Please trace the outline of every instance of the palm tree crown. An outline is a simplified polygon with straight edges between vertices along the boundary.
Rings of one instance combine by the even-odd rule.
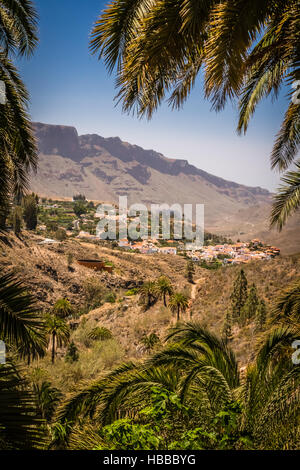
[[[170,299],[169,306],[172,312],[177,312],[177,321],[181,320],[180,319],[180,312],[184,312],[187,310],[189,303],[187,296],[180,292],[175,292],[171,297]]]
[[[128,363],[122,365],[104,377],[78,392],[63,405],[59,412],[60,423],[73,424],[82,416],[88,416],[94,420],[94,426],[103,426],[123,417],[136,417],[139,410],[146,406],[154,387],[161,391],[177,392],[182,402],[190,407],[195,415],[201,419],[201,424],[209,430],[209,423],[214,422],[216,416],[231,403],[238,402],[242,410],[238,425],[240,434],[250,436],[253,449],[282,448],[286,445],[293,449],[299,438],[298,420],[300,405],[299,395],[300,375],[300,366],[294,366],[288,358],[291,351],[291,345],[296,336],[292,329],[279,327],[270,332],[258,352],[256,359],[246,370],[245,374],[241,374],[235,355],[226,342],[212,334],[197,323],[185,323],[172,329],[167,338],[167,346],[141,364]]]
[[[64,318],[70,316],[73,312],[73,308],[69,300],[63,298],[58,300],[57,301],[53,308],[53,313],[59,317]]]
[[[282,85],[290,86],[300,80],[299,62],[300,58],[300,6],[298,0],[208,0],[187,1],[183,0],[163,1],[157,0],[113,0],[106,8],[97,21],[92,32],[91,50],[104,60],[109,71],[117,70],[117,98],[123,102],[123,110],[137,112],[139,116],[147,115],[149,119],[170,91],[168,102],[174,108],[181,107],[190,93],[201,70],[205,73],[204,82],[205,94],[211,101],[214,109],[221,110],[227,101],[236,97],[240,98],[238,132],[246,132],[251,117],[260,101],[271,94],[276,97]],[[272,167],[283,171],[297,156],[300,138],[300,100],[291,100],[271,154]],[[299,198],[296,194],[287,198],[281,210],[275,200],[272,222],[280,228],[285,221],[284,215],[299,207]]]
[[[37,151],[29,117],[26,110],[28,102],[28,93],[11,59],[11,55],[31,55],[37,43],[37,14],[30,0],[0,0],[0,80],[5,83],[6,104],[0,104],[0,146],[1,150],[0,157],[1,174],[0,179],[0,201],[1,217],[5,216],[12,192],[18,196],[28,187],[28,171],[36,169],[37,161]]]
[[[48,334],[51,340],[52,348],[52,363],[54,363],[55,359],[56,350],[56,346],[61,346],[69,341],[70,333],[69,327],[65,321],[61,318],[59,318],[54,315],[48,315],[46,319],[46,323],[45,327]]]
[[[28,359],[28,361],[37,357],[43,356],[45,348],[44,322],[36,307],[34,299],[26,290],[22,283],[16,279],[13,274],[4,274],[0,272],[0,339],[5,341],[8,346],[17,347],[20,357]]]
[[[167,295],[171,296],[173,293],[173,287],[169,279],[165,276],[160,276],[156,283],[158,295],[163,298],[164,306],[168,305],[167,304],[166,301],[166,297]]]

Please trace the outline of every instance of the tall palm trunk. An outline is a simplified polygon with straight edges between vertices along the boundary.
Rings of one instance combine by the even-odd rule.
[[[166,294],[164,291],[163,298],[164,306],[167,307],[166,298]]]
[[[177,313],[177,320],[179,323],[180,317],[180,307],[178,304]]]
[[[55,332],[53,332],[52,337],[52,365],[55,361],[55,339],[56,335]]]

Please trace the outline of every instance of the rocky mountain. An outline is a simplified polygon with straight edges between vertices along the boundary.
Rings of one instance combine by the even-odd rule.
[[[153,203],[201,203],[205,204],[205,218],[206,228],[212,228],[217,232],[224,231],[231,235],[261,231],[265,229],[264,223],[271,203],[271,194],[266,190],[259,187],[250,187],[232,182],[210,174],[189,164],[187,160],[170,159],[157,152],[121,141],[118,137],[106,138],[93,134],[79,136],[74,127],[35,123],[34,127],[39,149],[39,163],[37,175],[33,175],[31,181],[32,190],[49,197],[71,198],[74,194],[84,193],[88,199],[99,201],[117,202],[119,195],[127,195],[129,202],[142,202],[149,205]],[[255,209],[256,221],[249,220],[249,216]]]

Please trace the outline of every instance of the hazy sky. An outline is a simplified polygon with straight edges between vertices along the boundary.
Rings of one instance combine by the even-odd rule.
[[[96,133],[105,137],[118,136],[125,141],[158,151],[171,158],[184,158],[194,165],[215,175],[244,184],[263,187],[273,190],[278,186],[279,176],[270,170],[269,157],[275,135],[279,128],[286,105],[285,93],[276,102],[264,101],[259,107],[246,136],[238,136],[236,132],[237,110],[235,106],[229,104],[224,111],[217,114],[210,110],[210,104],[203,99],[203,92],[199,83],[183,109],[179,111],[173,111],[166,105],[160,108],[151,121],[142,120],[123,114],[119,105],[116,109],[113,99],[115,95],[113,76],[109,76],[103,64],[90,54],[88,48],[90,31],[94,22],[107,1],[101,0],[35,0],[39,13],[40,44],[32,59],[21,62],[21,72],[31,95],[31,114],[34,121],[75,126],[80,134],[87,133]]]

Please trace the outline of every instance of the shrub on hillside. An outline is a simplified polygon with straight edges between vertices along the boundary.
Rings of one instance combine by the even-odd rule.
[[[86,280],[83,285],[83,289],[85,300],[85,305],[87,309],[91,310],[100,307],[103,303],[105,299],[105,295],[107,294],[106,290],[96,277],[91,277]]]

